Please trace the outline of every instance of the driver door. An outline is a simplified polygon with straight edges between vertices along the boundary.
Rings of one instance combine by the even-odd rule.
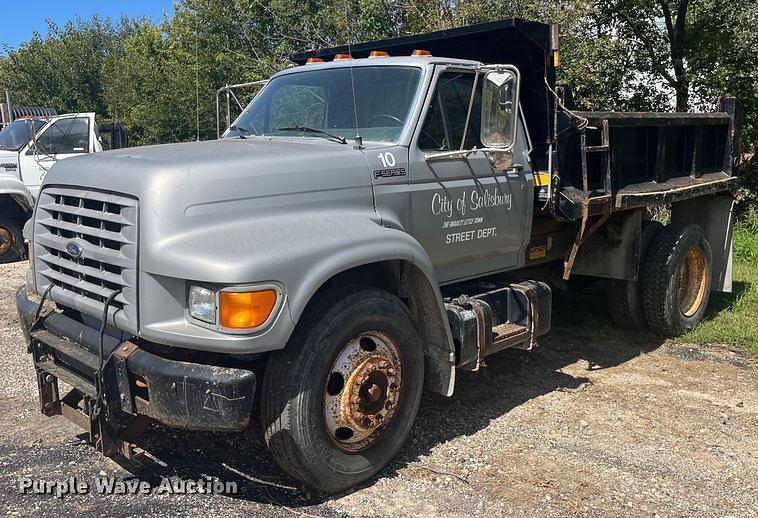
[[[413,235],[423,246],[431,259],[441,284],[517,267],[523,254],[527,203],[527,178],[524,172],[530,168],[522,153],[513,152],[499,159],[495,168],[488,154],[478,151],[468,155],[429,159],[427,155],[460,149],[474,80],[474,70],[438,66],[435,75],[435,86],[427,100],[420,128],[410,146],[411,231]],[[479,139],[481,112],[481,78],[479,79],[463,149],[484,148]]]
[[[21,169],[24,182],[36,198],[41,184],[50,168],[59,160],[92,152],[101,149],[94,132],[95,125],[94,114],[78,114],[66,117],[57,118],[42,128],[21,154]]]

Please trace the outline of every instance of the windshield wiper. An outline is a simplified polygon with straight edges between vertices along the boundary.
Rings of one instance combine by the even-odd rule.
[[[241,134],[237,135],[237,136],[242,139],[243,139],[247,138],[243,135],[245,134],[249,134],[253,133],[250,130],[243,126],[237,125],[230,125],[229,130],[237,131]]]
[[[277,131],[293,131],[308,132],[323,135],[326,137],[334,139],[338,141],[343,144],[347,144],[347,140],[343,137],[323,130],[310,127],[302,126],[292,126],[290,127],[285,127],[277,128]]]

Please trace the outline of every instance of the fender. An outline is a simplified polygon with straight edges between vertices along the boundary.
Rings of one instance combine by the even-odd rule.
[[[33,209],[35,201],[31,193],[25,184],[15,176],[8,174],[0,174],[0,195],[9,195],[22,210],[25,214],[30,214]]]
[[[225,222],[154,242],[142,243],[142,263],[141,284],[157,282],[164,290],[145,289],[152,300],[141,300],[141,335],[166,343],[171,321],[184,315],[166,315],[163,309],[171,305],[168,301],[162,302],[154,296],[161,291],[174,291],[174,299],[186,297],[184,282],[172,283],[168,278],[196,280],[200,282],[220,285],[277,282],[283,286],[286,299],[284,308],[272,327],[258,335],[235,336],[234,353],[248,353],[280,349],[284,347],[308,303],[321,286],[337,274],[358,266],[388,261],[411,265],[415,271],[402,272],[415,284],[420,276],[426,285],[420,292],[424,297],[426,326],[436,329],[433,335],[420,329],[429,343],[424,345],[427,363],[437,377],[429,384],[438,392],[450,395],[454,381],[454,347],[435,273],[430,260],[423,248],[413,237],[402,231],[381,226],[365,209],[350,210],[315,210],[291,214],[283,213]],[[195,348],[220,350],[229,344],[229,334],[214,348],[207,336],[195,344]],[[147,322],[152,315],[162,314],[162,322]],[[183,324],[184,345],[188,346],[186,328]],[[178,335],[179,327],[170,334]]]

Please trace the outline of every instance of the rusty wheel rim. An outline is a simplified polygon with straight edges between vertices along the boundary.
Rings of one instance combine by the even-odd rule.
[[[706,287],[706,262],[705,257],[699,248],[695,247],[688,251],[677,272],[677,301],[679,309],[684,316],[690,317],[696,313],[700,307],[704,298]]]
[[[398,409],[402,387],[402,366],[397,348],[391,339],[382,333],[372,331],[363,333],[346,344],[337,356],[326,378],[323,392],[325,424],[329,437],[338,448],[349,453],[360,452],[372,446],[380,438],[391,422]]]
[[[12,232],[8,229],[4,227],[0,227],[0,256],[4,255],[10,251],[13,246],[14,242],[14,238]]]

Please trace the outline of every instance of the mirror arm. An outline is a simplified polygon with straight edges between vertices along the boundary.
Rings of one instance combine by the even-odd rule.
[[[465,143],[466,139],[472,111],[477,89],[480,72],[478,67],[477,67],[470,97],[467,114],[462,137],[459,150],[463,150]]]
[[[480,149],[474,148],[467,150],[460,150],[448,151],[428,154],[424,154],[425,160],[430,160],[448,158],[465,158],[469,155],[476,152],[481,150]]]
[[[514,145],[511,145],[506,148],[491,148],[487,147],[483,148],[479,148],[475,147],[471,149],[463,150],[457,150],[434,153],[424,155],[425,160],[430,160],[448,158],[466,158],[470,155],[477,152],[490,153],[507,153],[512,151]],[[511,168],[523,169],[524,165],[514,164]]]

